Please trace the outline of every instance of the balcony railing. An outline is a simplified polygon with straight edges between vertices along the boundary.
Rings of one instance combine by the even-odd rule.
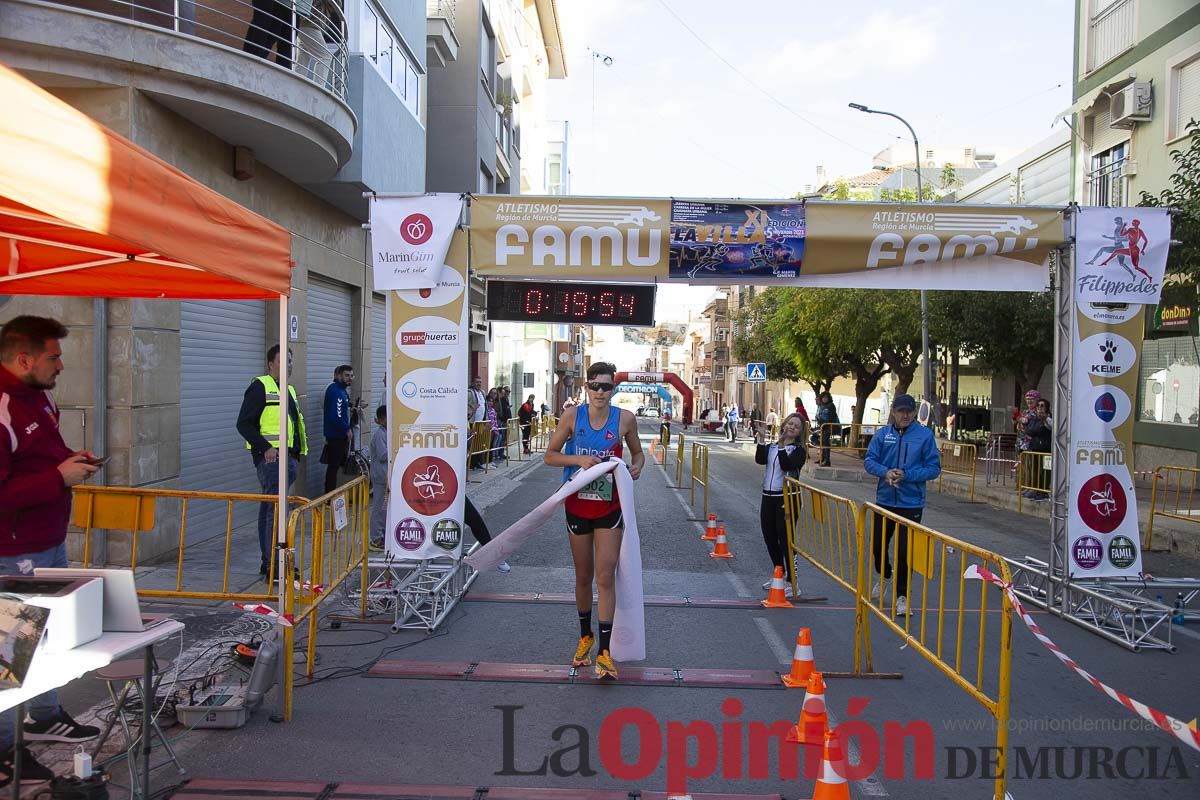
[[[1089,21],[1089,53],[1088,72],[1106,63],[1135,44],[1136,18],[1135,0],[1117,0],[1106,5],[1107,0],[1095,0],[1096,6],[1102,6]]]
[[[1097,167],[1087,174],[1088,191],[1087,200],[1089,205],[1106,207],[1123,206],[1125,197],[1125,170],[1128,158],[1122,157]]]
[[[348,53],[345,21],[338,0],[298,0],[294,3],[228,0],[52,0],[58,4],[130,20],[227,46],[270,61],[303,77],[342,99],[346,98]]]
[[[455,28],[456,14],[456,0],[426,0],[427,18],[445,18],[452,32],[457,35]]]

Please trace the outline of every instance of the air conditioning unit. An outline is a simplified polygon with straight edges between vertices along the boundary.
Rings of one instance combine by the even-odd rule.
[[[1148,82],[1135,82],[1120,90],[1110,98],[1110,127],[1117,128],[1131,128],[1138,123],[1150,121],[1152,117],[1152,84]]]

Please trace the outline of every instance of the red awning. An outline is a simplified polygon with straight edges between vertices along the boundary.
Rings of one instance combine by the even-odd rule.
[[[290,291],[290,235],[285,229],[203,185],[61,101],[0,64],[0,248],[0,294],[165,298],[270,299]]]

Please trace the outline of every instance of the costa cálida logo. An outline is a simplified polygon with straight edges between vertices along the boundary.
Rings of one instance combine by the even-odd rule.
[[[402,238],[408,243],[415,246],[423,244],[428,241],[433,234],[434,227],[429,217],[422,213],[417,212],[409,215],[401,222],[400,231]]]
[[[1110,473],[1100,473],[1087,480],[1080,488],[1077,498],[1077,510],[1080,517],[1089,528],[1103,534],[1111,533],[1124,521],[1128,508],[1127,496],[1118,478]]]
[[[444,460],[435,456],[421,456],[410,463],[404,471],[401,483],[402,493],[407,504],[414,512],[428,516],[440,514],[450,507],[458,493],[457,477],[452,467]]]

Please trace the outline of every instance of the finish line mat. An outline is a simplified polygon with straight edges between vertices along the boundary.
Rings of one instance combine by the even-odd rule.
[[[457,661],[415,661],[397,660],[379,660],[367,673],[369,677],[411,679],[572,684],[597,684],[663,686],[677,686],[695,688],[785,689],[779,672],[775,670],[735,669],[704,669],[619,666],[619,679],[597,679],[592,668],[553,664],[525,664]],[[900,679],[901,673],[871,673],[823,672],[825,678]]]
[[[202,779],[191,779],[169,796],[175,800],[669,800],[666,792],[631,790],[595,790],[517,787],[338,783],[221,779]],[[783,800],[779,794],[690,793],[691,800]]]

